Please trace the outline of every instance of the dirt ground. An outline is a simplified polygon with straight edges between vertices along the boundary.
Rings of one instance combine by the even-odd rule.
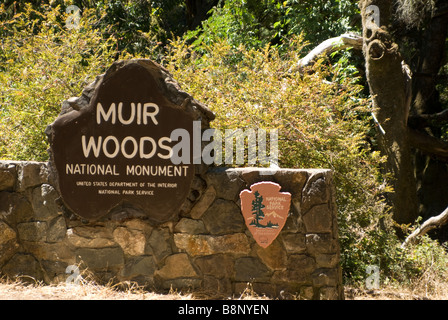
[[[191,299],[190,295],[170,294],[166,295],[147,292],[138,289],[130,290],[117,290],[107,287],[92,285],[85,285],[63,284],[55,286],[30,285],[26,285],[15,283],[0,284],[0,300],[166,300]]]
[[[166,294],[160,294],[147,291],[135,286],[130,285],[126,288],[119,288],[111,286],[103,286],[89,283],[80,285],[63,283],[58,285],[41,285],[39,284],[31,285],[18,282],[4,282],[0,284],[0,300],[199,300],[214,299],[205,295],[188,293],[184,294],[173,292]],[[438,297],[431,297],[393,290],[362,290],[348,287],[350,288],[345,288],[345,300],[430,300],[435,299],[439,300],[444,298]],[[248,292],[238,297],[234,297],[231,299],[266,299],[266,297],[261,297]]]

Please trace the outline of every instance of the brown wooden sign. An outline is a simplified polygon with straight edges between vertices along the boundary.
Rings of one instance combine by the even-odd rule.
[[[193,116],[171,101],[160,87],[163,80],[156,64],[138,60],[128,63],[115,63],[105,74],[96,86],[88,107],[71,111],[58,117],[52,125],[50,141],[52,160],[56,169],[59,187],[64,204],[77,215],[89,220],[96,220],[117,207],[129,207],[142,213],[156,222],[164,222],[174,217],[189,193],[194,171],[188,143],[188,150],[182,149],[184,162],[173,163],[172,158],[176,153],[175,146],[178,142],[173,139],[173,131],[184,133],[183,137],[191,137],[193,128]]]
[[[252,234],[255,240],[261,247],[266,248],[274,241],[286,223],[290,206],[291,198],[291,194],[286,192],[280,192],[281,186],[273,182],[266,182],[254,183],[249,190],[244,190],[240,193],[241,205],[241,209],[246,225]]]

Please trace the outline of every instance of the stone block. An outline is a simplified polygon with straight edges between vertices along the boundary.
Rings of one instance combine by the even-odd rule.
[[[175,244],[179,249],[184,250],[191,256],[209,255],[223,253],[246,254],[250,252],[250,246],[246,235],[241,233],[220,236],[200,235],[195,235],[176,233],[178,234],[174,234],[174,240]]]
[[[306,249],[305,236],[304,234],[300,233],[286,233],[288,234],[283,234],[282,237],[283,243],[288,254],[295,253],[304,253]]]
[[[76,264],[75,254],[72,247],[68,246],[65,242],[45,243],[46,242],[24,242],[22,245],[25,252],[30,253],[35,257],[40,260],[55,261],[60,261],[65,262],[69,264]]]
[[[11,191],[15,188],[17,174],[16,169],[16,165],[12,163],[1,161],[0,162],[0,191],[6,190]]]
[[[212,276],[206,275],[205,275],[201,278],[203,278],[202,285],[201,289],[207,292],[209,297],[214,298],[217,296],[218,299],[223,297],[218,296],[220,295],[219,294],[225,293],[226,295],[224,298],[227,298],[227,293],[228,294],[232,293],[232,283],[230,279],[228,278],[216,278]]]
[[[37,186],[46,183],[48,183],[49,179],[49,172],[46,163],[38,162],[33,162],[18,162],[17,167],[17,183],[16,187],[17,191],[22,192],[28,188]]]
[[[240,209],[234,202],[222,199],[217,199],[207,210],[203,215],[202,219],[208,231],[212,234],[218,235],[232,233],[243,232],[245,228],[244,220],[242,215]]]
[[[216,191],[214,187],[213,186],[209,186],[204,192],[201,197],[197,202],[192,208],[190,212],[190,214],[191,218],[196,219],[200,219],[203,214],[210,206],[212,204],[216,197]]]
[[[327,233],[323,234],[307,234],[305,242],[306,242],[307,252],[315,256],[318,254],[330,254],[336,252],[338,245],[336,241],[331,234]]]
[[[3,191],[4,192],[0,192],[0,218],[2,218],[6,221],[11,225],[16,225],[17,223],[29,221],[34,219],[34,212],[30,202],[28,201],[26,197],[20,194]]]
[[[235,201],[239,198],[239,193],[245,185],[245,184],[237,170],[234,170],[226,168],[213,168],[206,173],[205,179],[208,186],[212,185],[216,191],[216,198],[221,198],[226,200]]]
[[[274,175],[274,180],[282,186],[281,192],[290,192],[292,196],[292,201],[301,200],[303,188],[308,178],[308,174],[306,170],[282,169],[278,169]]]
[[[193,278],[198,277],[198,274],[193,267],[189,259],[187,254],[183,253],[178,253],[167,257],[165,260],[165,263],[163,267],[155,272],[154,275],[159,277],[165,280],[171,279],[182,278]]]
[[[15,254],[19,246],[16,233],[13,229],[4,222],[0,221],[0,266],[2,265]]]
[[[192,189],[189,195],[187,196],[191,199],[189,200],[195,201],[200,197],[206,188],[206,183],[203,179],[196,175],[195,175],[192,181],[191,185],[191,189]]]
[[[78,226],[80,227],[69,228],[66,233],[68,242],[75,247],[82,248],[101,248],[112,247],[117,245],[113,239],[113,235],[109,232],[110,231],[100,227],[88,226]]]
[[[40,260],[40,263],[45,273],[48,277],[51,280],[55,283],[61,282],[65,282],[69,276],[70,275],[65,272],[69,264],[63,261],[45,260]]]
[[[288,282],[293,281],[294,286],[298,284],[303,285],[312,285],[312,280],[311,276],[316,267],[315,260],[309,256],[300,254],[301,255],[290,255],[288,258],[287,266],[286,270],[275,271],[274,275],[271,279],[275,282]]]
[[[257,245],[255,249],[256,253],[263,263],[267,266],[272,270],[284,270],[287,265],[287,255],[285,250],[277,238],[272,244],[265,249]]]
[[[17,227],[19,238],[20,240],[25,241],[39,242],[40,241],[46,241],[47,235],[48,226],[46,222],[42,221],[35,221],[31,222],[18,223]]]
[[[255,183],[263,181],[270,180],[269,181],[273,179],[273,175],[275,172],[266,171],[262,172],[266,168],[245,167],[247,168],[238,168],[232,169],[240,175],[242,180],[244,181],[247,186],[249,186]]]
[[[11,278],[21,277],[21,281],[35,283],[35,281],[44,280],[44,273],[38,261],[32,255],[28,254],[20,253],[16,253],[1,269],[2,273],[7,276]]]
[[[246,235],[242,233],[237,233],[221,236],[209,237],[208,242],[210,246],[213,253],[223,253],[244,254],[248,254],[250,250],[250,245],[248,239]]]
[[[174,232],[180,233],[199,234],[207,233],[204,223],[202,220],[193,220],[195,219],[182,218],[175,226],[174,228]]]
[[[335,253],[336,254],[317,254],[315,258],[316,258],[316,262],[318,267],[321,268],[337,268],[339,261],[339,255]]]
[[[297,209],[296,206],[297,202],[296,201],[292,201],[290,209],[285,225],[282,230],[291,233],[304,233],[306,232],[301,213],[300,212],[300,208]]]
[[[59,196],[55,189],[51,186],[47,184],[42,184],[42,185],[33,189],[32,194],[31,202],[33,209],[35,218],[42,221],[46,221],[51,219],[61,214],[58,206],[55,200],[59,198]]]
[[[4,222],[2,221],[0,221],[0,246],[2,246],[13,240],[16,240],[16,232],[9,226]]]
[[[258,258],[250,257],[243,257],[236,260],[235,265],[235,281],[254,282],[261,282],[268,281],[271,274],[271,272]]]
[[[302,204],[301,208],[303,213],[305,213],[312,207],[318,204],[322,204],[328,202],[330,198],[330,194],[331,190],[329,184],[330,176],[329,178],[331,172],[327,170],[311,170],[311,175],[305,185],[302,194]]]
[[[101,269],[118,268],[124,264],[124,258],[123,251],[118,247],[114,247],[110,248],[78,248],[76,251],[77,262],[85,264],[90,270]]]
[[[67,232],[67,228],[65,220],[62,216],[60,216],[55,218],[51,221],[48,224],[47,238],[46,241],[49,242],[58,242],[63,241],[65,237]]]
[[[158,262],[162,260],[173,253],[172,242],[172,235],[167,228],[162,228],[160,229],[154,229],[148,239],[148,244],[151,250],[145,250],[149,253],[153,253],[155,258]]]
[[[328,204],[324,204],[320,205],[316,205],[306,212],[302,219],[304,223],[306,232],[309,233],[320,233],[331,232],[332,230],[333,223],[332,219],[332,215]]]
[[[130,219],[132,220],[128,220],[123,223],[124,226],[129,229],[138,230],[143,232],[146,234],[150,234],[152,229],[152,228],[149,223],[145,220],[135,219]]]
[[[306,255],[291,255],[288,260],[288,265],[287,269],[293,271],[301,272],[305,273],[312,272],[315,268],[316,264],[314,259]]]
[[[214,253],[208,241],[211,236],[201,235],[194,235],[179,233],[174,234],[174,242],[176,247],[187,252],[191,256],[210,255]]]
[[[316,287],[333,286],[337,286],[337,280],[338,278],[335,270],[331,269],[316,269],[313,273],[312,278],[313,276],[313,286]]]
[[[123,251],[127,255],[134,256],[143,255],[145,252],[146,242],[146,238],[143,232],[138,230],[129,229],[125,227],[117,227],[113,232],[113,236],[115,241],[119,244]]]
[[[134,257],[128,260],[124,266],[124,267],[120,274],[122,278],[128,279],[132,279],[141,276],[147,276],[152,277],[157,267],[155,262],[152,256],[140,256],[138,257]]]
[[[234,263],[234,259],[229,255],[221,254],[216,254],[218,255],[213,255],[202,257],[195,259],[195,263],[203,274],[213,276],[219,279],[224,278],[230,278],[233,274]]]

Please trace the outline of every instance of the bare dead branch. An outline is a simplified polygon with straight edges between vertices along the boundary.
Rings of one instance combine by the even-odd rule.
[[[429,155],[434,156],[442,160],[448,161],[448,143],[437,138],[421,132],[412,129],[408,129],[408,135],[410,144],[424,153]]]
[[[413,127],[419,127],[421,128],[435,126],[441,126],[447,123],[448,123],[448,110],[445,110],[438,113],[432,114],[427,114],[415,115],[409,116],[409,121],[408,123]]]
[[[298,69],[301,70],[305,67],[311,65],[315,59],[323,55],[328,55],[335,51],[352,47],[357,50],[362,50],[363,38],[359,35],[346,33],[348,34],[343,34],[337,37],[331,38],[324,41],[312,50],[303,58],[299,62],[297,66]]]
[[[417,237],[421,236],[425,234],[431,230],[439,227],[447,223],[448,221],[448,208],[446,208],[442,213],[437,216],[432,217],[425,221],[424,223],[408,236],[402,244],[401,247],[404,248],[408,245],[415,242]]]

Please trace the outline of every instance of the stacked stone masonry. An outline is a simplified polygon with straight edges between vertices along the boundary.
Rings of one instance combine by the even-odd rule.
[[[20,276],[24,279],[30,278],[48,283],[65,282],[68,276],[65,268],[74,265],[94,276],[97,281],[134,281],[152,290],[161,291],[173,288],[181,291],[199,290],[222,296],[239,296],[247,287],[261,295],[289,299],[343,299],[343,295],[336,213],[331,170],[317,170],[281,169],[272,174],[263,169],[251,168],[197,168],[190,195],[184,204],[177,220],[154,226],[134,212],[116,212],[94,222],[83,221],[65,209],[55,188],[47,163],[0,161],[0,274],[12,278]],[[290,192],[292,196],[290,212],[284,227],[272,244],[265,249],[257,245],[244,223],[240,208],[239,192],[260,181],[274,181],[282,186],[282,192]]]

